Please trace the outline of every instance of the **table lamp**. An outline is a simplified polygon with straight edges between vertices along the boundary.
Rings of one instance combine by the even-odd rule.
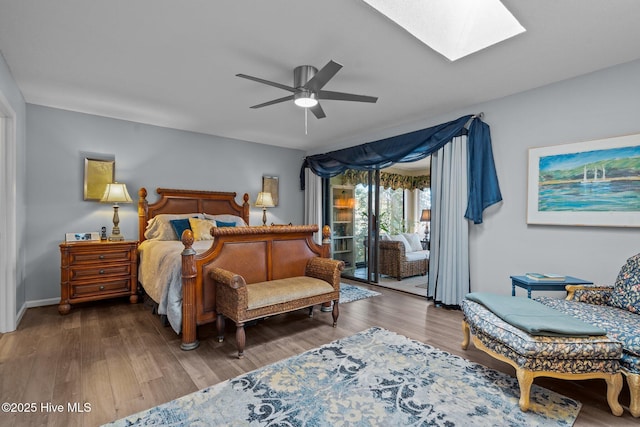
[[[427,222],[426,226],[425,227],[425,241],[429,241],[429,225],[431,213],[430,209],[423,209],[421,214],[420,221],[423,222]]]
[[[100,201],[103,203],[113,203],[114,214],[113,219],[114,226],[111,234],[108,239],[110,241],[124,241],[124,236],[120,234],[118,210],[119,208],[118,203],[131,203],[132,201],[129,195],[125,184],[115,182],[106,185],[105,191]]]
[[[263,208],[263,226],[266,226],[266,220],[267,222],[266,213],[266,207],[275,207],[272,196],[270,192],[259,192],[257,198],[255,206]]]

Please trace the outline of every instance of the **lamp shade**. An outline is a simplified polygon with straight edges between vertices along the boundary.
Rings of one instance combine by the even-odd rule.
[[[258,207],[264,207],[262,208],[270,207],[275,207],[272,196],[270,192],[259,192],[258,195],[255,206]]]
[[[430,209],[426,209],[422,210],[420,221],[423,222],[430,221],[430,213],[431,213]]]
[[[104,203],[131,203],[132,201],[130,196],[124,183],[120,183],[114,182],[106,185],[105,191],[100,201]]]

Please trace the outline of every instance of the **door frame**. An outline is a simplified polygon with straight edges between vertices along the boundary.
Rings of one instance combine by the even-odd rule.
[[[1,255],[0,260],[0,299],[0,333],[10,332],[15,330],[17,326],[16,315],[17,261],[16,214],[17,205],[16,186],[17,177],[16,160],[17,143],[16,138],[16,114],[4,94],[0,91],[0,133],[0,175],[0,251]]]

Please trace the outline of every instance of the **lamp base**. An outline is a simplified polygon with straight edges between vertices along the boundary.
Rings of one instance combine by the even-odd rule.
[[[125,239],[123,235],[112,235],[107,239],[110,241],[124,241]]]

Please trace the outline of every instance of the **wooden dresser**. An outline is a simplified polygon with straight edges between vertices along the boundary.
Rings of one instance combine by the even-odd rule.
[[[137,241],[121,241],[117,242],[105,241],[93,241],[91,242],[65,242],[60,244],[61,260],[61,298],[58,310],[60,314],[66,314],[70,312],[71,304],[105,299],[110,298],[128,296],[131,303],[137,303],[138,299],[137,290]]]

